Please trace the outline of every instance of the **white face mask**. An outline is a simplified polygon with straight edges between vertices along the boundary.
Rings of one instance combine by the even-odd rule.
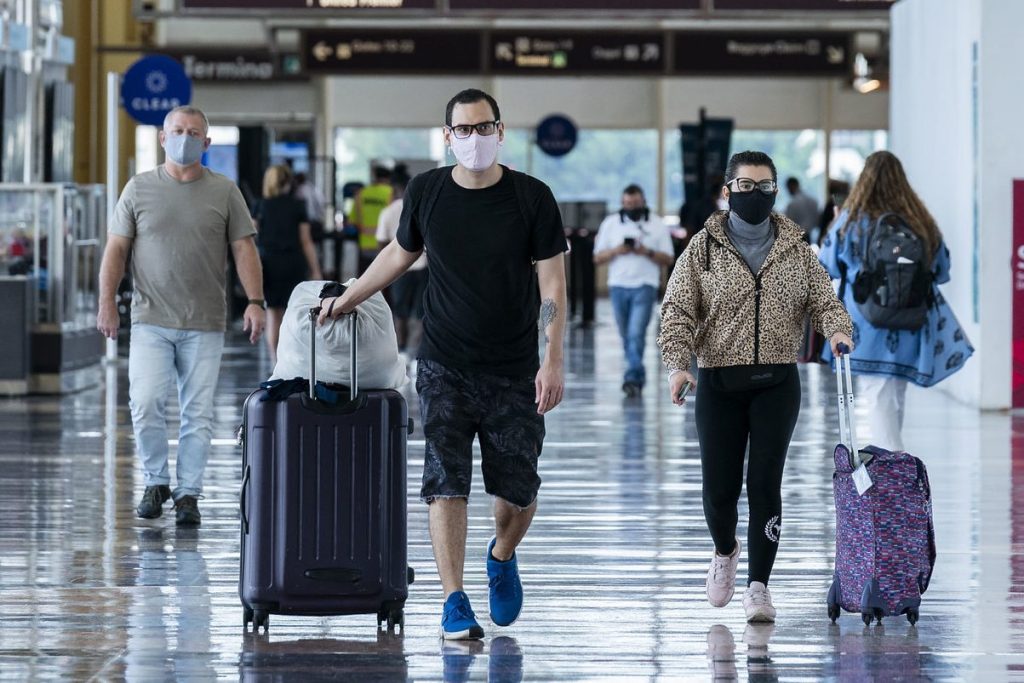
[[[474,132],[468,138],[460,139],[451,134],[451,148],[459,164],[468,170],[475,172],[482,172],[493,166],[497,159],[499,149],[502,143],[498,132],[487,136],[482,136]]]

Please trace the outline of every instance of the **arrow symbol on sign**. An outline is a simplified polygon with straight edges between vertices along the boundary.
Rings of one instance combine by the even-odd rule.
[[[313,54],[316,59],[321,62],[326,61],[333,53],[332,48],[323,41],[319,41],[312,49]]]

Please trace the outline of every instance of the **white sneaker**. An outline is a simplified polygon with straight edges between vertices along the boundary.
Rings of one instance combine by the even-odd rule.
[[[715,551],[708,571],[706,583],[706,591],[709,603],[715,607],[723,607],[728,604],[734,595],[736,575],[741,547],[737,538],[735,550],[729,556],[721,556]]]
[[[746,590],[743,597],[743,604],[748,622],[774,622],[776,617],[776,611],[772,603],[770,592],[763,583],[754,581]]]

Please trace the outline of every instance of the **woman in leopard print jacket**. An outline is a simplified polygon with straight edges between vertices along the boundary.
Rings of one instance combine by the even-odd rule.
[[[777,191],[777,172],[771,158],[759,151],[734,154],[728,165],[726,190],[731,210],[715,212],[678,259],[661,309],[662,325],[658,341],[669,375],[670,394],[674,403],[682,405],[684,384],[697,389],[695,414],[701,451],[704,513],[715,548],[705,587],[710,604],[725,607],[734,594],[740,544],[736,537],[737,505],[743,482],[744,462],[749,443],[747,471],[749,573],[743,603],[749,621],[775,621],[775,611],[767,585],[777,551],[781,526],[781,483],[786,456],[799,411],[801,392],[796,360],[807,315],[837,353],[841,344],[852,348],[850,317],[836,296],[829,277],[802,236],[802,230],[786,217],[772,211]],[[691,354],[697,354],[699,378],[689,372]]]

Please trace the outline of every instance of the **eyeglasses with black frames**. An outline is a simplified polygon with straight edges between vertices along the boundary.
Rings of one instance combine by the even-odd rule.
[[[474,130],[481,136],[489,136],[495,133],[500,122],[499,120],[467,125],[448,126],[448,128],[457,139],[464,139],[470,137]]]
[[[728,182],[727,186],[738,192],[752,192],[755,188],[766,194],[774,193],[777,189],[777,183],[772,180],[755,181],[749,178],[737,178]]]

